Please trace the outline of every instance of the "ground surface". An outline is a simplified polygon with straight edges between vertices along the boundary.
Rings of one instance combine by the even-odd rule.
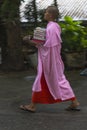
[[[34,79],[36,74],[35,75],[34,71],[29,70],[31,71],[17,72],[11,73],[13,72],[7,73],[0,73],[0,130],[46,130],[86,130],[87,128],[87,84],[87,76],[80,76],[80,70],[78,71],[69,71],[65,73],[72,86],[73,90],[74,90],[79,101],[80,101],[82,110],[79,112],[68,112],[64,110],[67,106],[69,103],[70,102],[59,103],[61,104],[47,105],[39,105],[38,104],[36,113],[31,113],[23,111],[19,109],[20,104],[25,104],[31,101],[31,90]]]

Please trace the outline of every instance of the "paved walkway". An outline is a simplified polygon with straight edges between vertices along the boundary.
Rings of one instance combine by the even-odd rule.
[[[26,103],[30,102],[31,96],[31,90],[33,82],[35,77],[35,73],[32,71],[19,72],[9,73],[0,73],[0,130],[86,130],[87,128],[87,84],[87,76],[80,76],[80,72],[82,71],[78,70],[80,71],[70,71],[66,72],[66,75],[72,86],[81,104],[82,110],[79,112],[68,112],[64,110],[69,103],[70,102],[66,102],[58,104],[50,105],[38,105],[37,108],[37,112],[35,113],[31,113],[23,111],[19,109],[20,104]]]

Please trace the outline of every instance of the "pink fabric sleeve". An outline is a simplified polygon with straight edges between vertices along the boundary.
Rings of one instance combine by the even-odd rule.
[[[61,38],[60,33],[61,35],[61,30],[59,26],[55,25],[53,25],[49,28],[47,28],[46,33],[46,41],[44,45],[46,47],[52,47],[58,45],[60,45],[62,41]]]

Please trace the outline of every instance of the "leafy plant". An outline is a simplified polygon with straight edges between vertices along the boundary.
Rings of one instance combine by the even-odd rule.
[[[73,19],[69,16],[65,16],[64,20],[66,20],[64,22],[60,23],[60,25],[62,29],[62,38],[63,44],[62,42],[63,46],[63,50],[68,52],[69,51],[73,51],[71,52],[76,51],[81,51],[85,48],[87,48],[87,32],[85,27],[83,25],[82,27],[82,22],[80,21],[73,21]]]

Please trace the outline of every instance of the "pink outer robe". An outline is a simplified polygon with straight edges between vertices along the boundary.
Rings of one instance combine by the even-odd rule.
[[[61,57],[60,52],[61,54],[61,43],[62,41],[60,36],[61,32],[61,30],[59,26],[56,22],[49,22],[46,29],[46,42],[42,45],[38,46],[38,64],[37,75],[34,83],[33,86],[32,90],[35,92],[37,92],[41,91],[41,76],[43,71],[45,78],[45,79],[49,90],[51,94],[55,100],[57,99],[61,99],[62,101],[70,99],[74,97],[75,97],[75,96],[69,83],[66,78],[64,74],[64,67]]]

